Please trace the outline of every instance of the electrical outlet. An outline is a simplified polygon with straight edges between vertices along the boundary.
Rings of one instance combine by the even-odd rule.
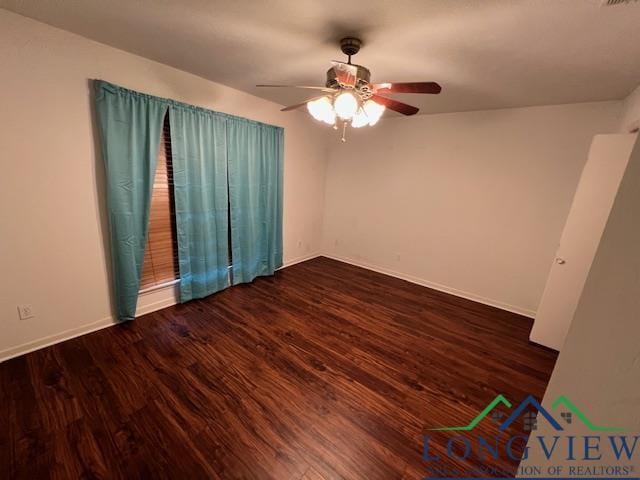
[[[33,309],[31,305],[26,304],[24,305],[20,305],[18,306],[18,310],[19,316],[21,320],[26,320],[34,317],[35,315],[33,311]]]

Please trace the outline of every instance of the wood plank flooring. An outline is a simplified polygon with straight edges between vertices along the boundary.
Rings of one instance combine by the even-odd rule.
[[[212,296],[152,313],[129,323],[80,337],[0,364],[0,478],[60,479],[86,478],[267,479],[321,480],[340,479],[417,479],[425,477],[422,437],[430,433],[437,452],[443,453],[446,432],[428,432],[433,427],[465,425],[500,392],[515,403],[530,393],[542,397],[557,354],[527,342],[532,320],[332,260],[319,257]],[[501,475],[512,476],[518,463],[502,459],[485,462]],[[491,436],[497,429],[488,418],[473,430]],[[453,466],[481,465],[476,458],[442,461]]]

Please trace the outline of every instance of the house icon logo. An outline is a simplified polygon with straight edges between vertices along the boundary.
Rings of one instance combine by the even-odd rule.
[[[462,426],[431,428],[432,431],[471,431],[486,417],[490,415],[494,422],[499,423],[499,429],[504,432],[517,420],[522,416],[524,423],[524,429],[528,431],[537,430],[537,423],[539,419],[544,419],[557,431],[562,431],[576,419],[586,426],[588,430],[595,432],[617,432],[625,430],[621,428],[599,426],[594,423],[564,395],[560,395],[551,406],[554,414],[558,415],[558,410],[563,409],[559,414],[559,420],[542,406],[538,400],[532,395],[527,396],[511,413],[505,420],[500,422],[504,414],[496,409],[501,406],[510,410],[513,405],[504,395],[500,394],[495,397],[468,425]]]

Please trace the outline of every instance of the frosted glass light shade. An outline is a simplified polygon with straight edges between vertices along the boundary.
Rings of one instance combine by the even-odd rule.
[[[354,128],[360,128],[364,126],[369,124],[369,119],[367,115],[361,107],[358,111],[353,117],[351,121],[351,126]]]
[[[385,110],[385,106],[377,103],[372,100],[367,100],[363,107],[365,113],[368,119],[369,125],[372,126],[378,122]]]
[[[335,123],[335,113],[329,97],[323,97],[321,98],[307,103],[307,108],[310,114],[317,120],[322,121],[326,123],[331,125]]]
[[[357,113],[358,109],[358,102],[356,98],[352,93],[347,91],[337,95],[334,101],[334,108],[336,115],[340,118],[344,120],[349,120]]]

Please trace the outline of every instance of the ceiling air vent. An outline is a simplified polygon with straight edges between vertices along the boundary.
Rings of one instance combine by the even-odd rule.
[[[602,0],[602,5],[606,7],[607,6],[614,6],[619,5],[636,3],[638,1],[636,0]]]

